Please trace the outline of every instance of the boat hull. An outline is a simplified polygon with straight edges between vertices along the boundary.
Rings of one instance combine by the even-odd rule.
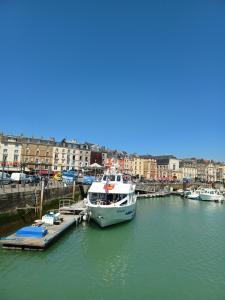
[[[199,200],[200,198],[199,194],[193,194],[195,193],[188,195],[187,198],[193,200]]]
[[[91,219],[92,219],[101,227],[105,227],[119,223],[124,222],[131,220],[135,216],[136,210],[136,202],[134,203],[129,205],[123,206],[105,206],[101,205],[97,206],[98,205],[92,205],[88,207]]]
[[[221,195],[216,195],[204,194],[200,194],[200,199],[203,201],[223,201],[224,199],[225,198]]]

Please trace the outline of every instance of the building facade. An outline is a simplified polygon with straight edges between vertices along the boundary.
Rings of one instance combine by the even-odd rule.
[[[186,178],[187,179],[191,179],[189,180],[195,181],[197,177],[197,171],[196,162],[187,160],[182,160],[179,165],[180,167],[181,175],[182,179]]]
[[[5,135],[0,135],[0,170],[5,170],[8,172],[12,172],[20,170],[21,166],[20,161],[21,163],[21,158],[22,144],[18,137],[10,135],[4,136]]]

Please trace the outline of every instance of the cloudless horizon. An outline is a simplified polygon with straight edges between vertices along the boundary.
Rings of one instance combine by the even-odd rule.
[[[178,157],[195,157],[225,161],[225,120],[224,116],[225,102],[225,0],[191,0],[187,1],[171,0],[138,0],[81,1],[71,0],[11,1],[1,0],[0,5],[0,87],[1,115],[0,130],[7,134],[21,134],[48,137],[76,139],[80,142],[87,141],[103,145],[109,148],[124,150],[141,154],[172,154]]]

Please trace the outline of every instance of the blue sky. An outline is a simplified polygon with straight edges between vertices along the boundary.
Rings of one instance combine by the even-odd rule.
[[[140,1],[73,0],[14,1],[0,0],[0,87],[1,115],[0,130],[9,133],[49,137],[54,136],[59,140],[64,137],[97,143],[131,152],[157,154],[174,154],[180,157],[196,156],[225,161],[225,0],[156,0]]]

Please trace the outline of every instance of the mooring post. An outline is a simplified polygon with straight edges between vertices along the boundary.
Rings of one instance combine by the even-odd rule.
[[[40,220],[42,218],[42,214],[43,204],[44,188],[44,180],[42,180],[41,183],[41,192],[40,207]]]
[[[75,200],[75,195],[76,183],[74,179],[73,184],[73,189],[72,198],[74,202]]]

